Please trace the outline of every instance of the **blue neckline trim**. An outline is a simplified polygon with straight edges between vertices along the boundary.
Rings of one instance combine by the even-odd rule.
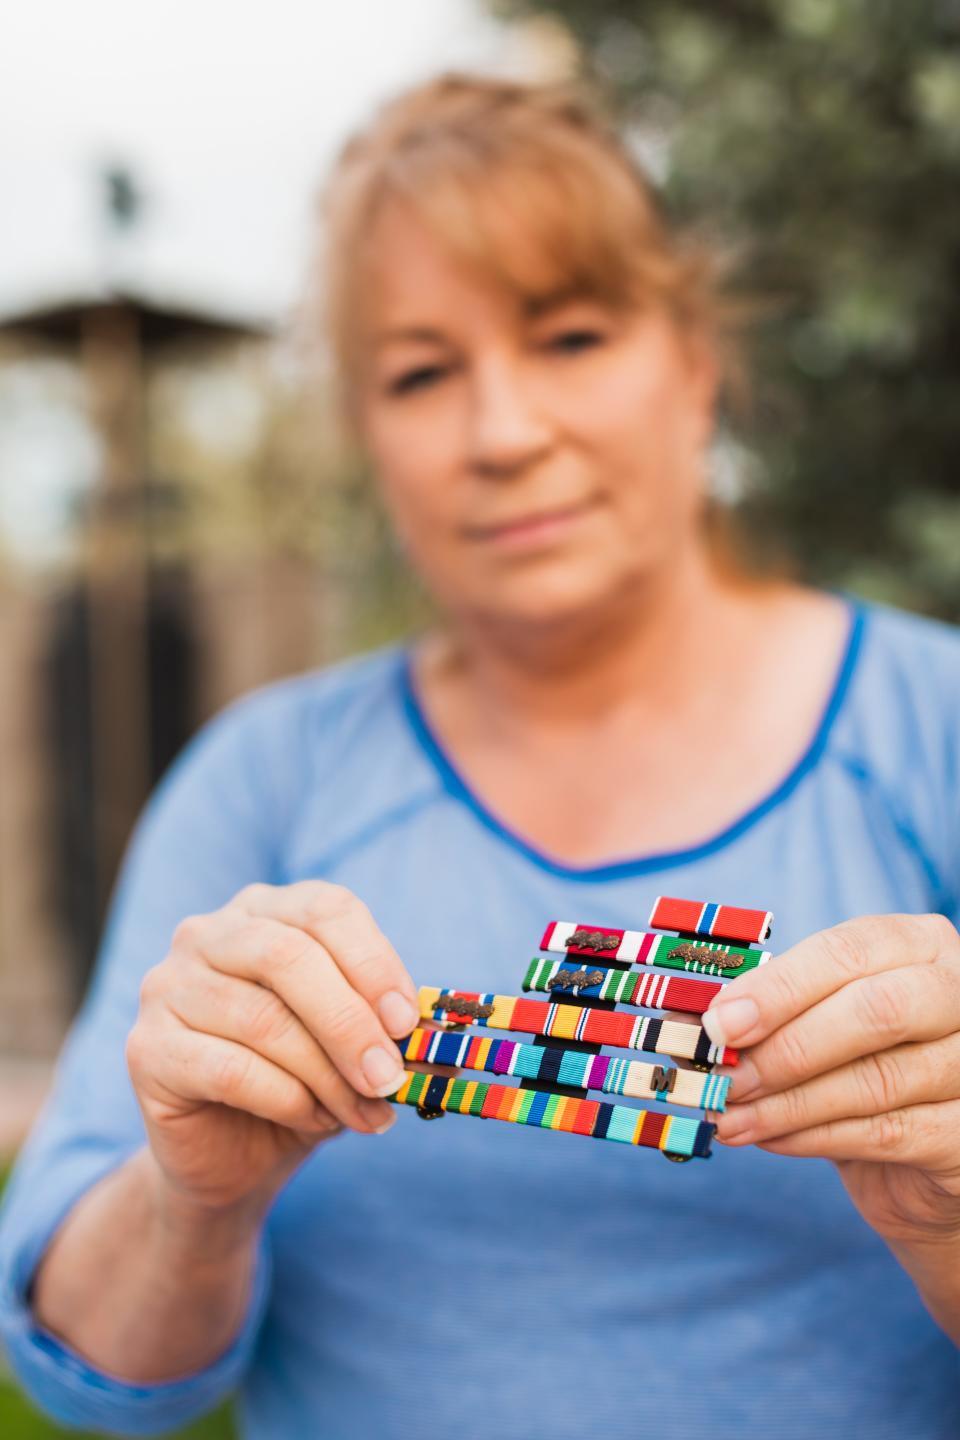
[[[731,843],[785,801],[818,762],[850,688],[864,636],[867,609],[858,598],[842,590],[830,590],[845,601],[849,614],[848,634],[842,658],[826,704],[812,738],[803,754],[780,782],[760,800],[714,836],[694,846],[649,854],[587,867],[569,866],[551,857],[524,838],[490,811],[466,782],[435,733],[420,704],[413,680],[411,650],[406,648],[402,651],[399,677],[404,713],[419,743],[439,773],[447,792],[463,803],[480,823],[540,868],[559,878],[592,882],[628,878],[701,860]]]

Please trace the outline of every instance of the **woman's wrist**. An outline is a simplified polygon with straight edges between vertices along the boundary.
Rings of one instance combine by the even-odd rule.
[[[169,1249],[172,1260],[181,1260],[188,1265],[228,1263],[256,1245],[273,1194],[254,1193],[228,1205],[215,1205],[191,1196],[171,1184],[161,1169],[149,1147],[145,1147],[130,1163],[141,1170],[157,1237],[165,1250]]]
[[[37,1323],[98,1368],[128,1383],[157,1384],[209,1366],[225,1351],[242,1325],[253,1282],[257,1243],[269,1200],[254,1197],[229,1207],[204,1206],[171,1185],[146,1146],[82,1196],[53,1237],[39,1263],[30,1288],[30,1301]]]

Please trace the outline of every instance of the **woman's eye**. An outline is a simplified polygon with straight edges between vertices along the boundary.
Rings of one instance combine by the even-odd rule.
[[[553,337],[548,342],[548,348],[560,351],[562,353],[573,353],[602,343],[604,338],[600,331],[580,328],[564,331]]]
[[[431,384],[445,373],[442,367],[435,366],[417,368],[399,376],[388,385],[389,393],[399,395]]]

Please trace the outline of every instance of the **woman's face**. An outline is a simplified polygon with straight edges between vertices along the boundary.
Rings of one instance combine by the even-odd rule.
[[[715,373],[707,347],[683,340],[666,313],[654,307],[625,313],[578,295],[558,296],[535,311],[459,260],[409,211],[395,203],[385,208],[373,234],[370,360],[360,396],[363,431],[397,534],[427,586],[446,609],[465,618],[545,624],[607,609],[683,559],[681,552],[697,543],[703,451],[712,425]]]

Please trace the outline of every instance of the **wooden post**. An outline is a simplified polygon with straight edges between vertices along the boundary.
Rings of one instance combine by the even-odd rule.
[[[113,879],[132,824],[150,789],[150,723],[147,614],[148,559],[146,537],[143,375],[144,363],[138,315],[134,306],[121,300],[90,308],[83,320],[80,348],[94,422],[102,445],[102,472],[89,515],[84,561],[89,642],[96,896],[101,923],[106,910]]]

